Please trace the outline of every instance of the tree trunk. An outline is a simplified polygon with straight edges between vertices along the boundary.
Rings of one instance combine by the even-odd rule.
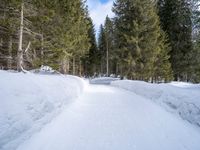
[[[80,59],[79,61],[79,75],[81,78],[82,74],[82,64]]]
[[[41,59],[44,60],[44,38],[42,33],[41,40]]]
[[[7,64],[7,67],[9,70],[12,69],[12,43],[13,39],[12,41],[12,36],[9,37],[8,50],[9,56]]]
[[[109,72],[109,52],[108,43],[108,39],[107,42],[107,44],[106,48],[107,46],[106,59],[106,75],[108,78]]]
[[[69,59],[66,58],[61,60],[60,68],[60,72],[64,74],[68,74],[69,72]]]
[[[115,73],[117,76],[119,71],[117,70],[119,70],[118,65],[118,63],[116,63],[116,68]]]
[[[118,66],[120,67],[120,74],[123,78],[125,74],[124,74],[123,70],[123,66],[122,65]]]
[[[23,16],[24,18],[23,13],[24,5],[22,1],[21,6],[21,15],[20,19],[21,19],[20,23],[19,38],[18,48],[17,59],[17,69],[18,71],[22,71],[23,61],[23,52],[22,48],[23,36]]]
[[[68,58],[66,61],[66,63],[67,67],[66,66],[67,71],[66,69],[66,74],[69,74],[70,68],[70,62]]]
[[[76,73],[76,65],[75,67],[76,63],[75,65],[76,61],[75,63],[75,57],[73,57],[73,75],[77,74]]]
[[[103,60],[101,57],[101,74],[105,73],[104,72],[103,61]]]
[[[64,64],[64,60],[62,59],[60,63],[60,67],[59,70],[63,75],[65,73]]]

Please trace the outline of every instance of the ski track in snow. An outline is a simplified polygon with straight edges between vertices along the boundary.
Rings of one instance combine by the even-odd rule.
[[[31,137],[18,146],[17,150],[135,150],[200,150],[200,130],[196,127],[168,112],[153,102],[131,92],[113,87],[102,85],[88,85],[83,95],[77,100],[65,108],[63,112],[50,123],[44,126],[42,130]]]

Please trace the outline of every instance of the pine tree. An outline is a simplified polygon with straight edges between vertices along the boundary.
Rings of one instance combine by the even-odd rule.
[[[55,31],[55,21],[56,15],[59,19],[61,17],[56,13],[56,9],[57,5],[58,4],[56,0],[45,0],[47,1],[33,0],[34,4],[37,9],[37,16],[31,18],[32,24],[34,28],[36,40],[32,41],[32,46],[34,46],[34,50],[33,48],[34,53],[33,66],[34,68],[39,67],[42,65],[49,65],[52,67],[54,67],[53,63],[58,63],[54,57],[55,56],[53,51],[55,48],[55,43],[56,39],[58,36],[56,32]],[[60,25],[56,25],[57,28]]]
[[[19,5],[19,1],[5,0],[1,1],[0,2],[0,18],[1,16],[0,23],[0,68],[5,69],[15,69],[14,64],[15,63],[14,61],[16,56],[16,52],[15,49],[17,45],[15,44],[17,40],[17,32],[19,25],[17,7]]]
[[[24,68],[29,69],[32,67],[33,63],[33,51],[35,48],[33,42],[34,41],[36,41],[36,34],[39,35],[35,32],[34,31],[35,27],[33,25],[33,18],[37,16],[35,4],[35,2],[33,1],[23,0],[25,1],[18,0],[14,1],[10,0],[7,0],[4,5],[2,10],[4,10],[4,16],[5,16],[1,23],[1,25],[6,22],[6,28],[7,28],[9,32],[5,32],[5,36],[9,37],[10,38],[6,41],[9,41],[8,47],[4,47],[4,50],[8,52],[10,56],[6,58],[8,62],[7,68],[10,69],[17,69],[20,71]],[[23,11],[22,8],[22,3],[23,5]]]
[[[159,53],[156,60],[155,65],[155,70],[154,79],[152,79],[156,82],[159,82],[163,80],[166,82],[174,80],[173,79],[173,75],[171,67],[171,63],[169,61],[170,57],[169,53],[171,49],[170,44],[169,46],[168,40],[164,31],[161,31],[161,34],[159,39],[160,45]]]
[[[192,58],[190,54],[191,54],[192,48],[192,27],[191,12],[189,4],[187,0],[159,0],[158,2],[159,14],[163,30],[167,33],[169,39],[170,45],[172,49],[170,53],[170,62],[171,62],[174,75],[175,79],[176,80],[180,79],[181,80],[187,80],[190,75],[191,69],[191,64]]]
[[[199,0],[188,0],[190,5],[190,7],[192,14],[192,24],[193,36],[193,40],[197,40],[195,39],[198,38],[198,35],[200,27],[200,12],[199,8],[200,4],[199,5]]]
[[[199,83],[200,81],[200,59],[199,61],[200,55],[200,39],[197,39],[194,43],[194,48],[192,54],[191,54],[193,59],[193,63],[194,65],[192,66],[192,70],[191,75],[192,73],[190,81],[197,83]]]
[[[106,48],[106,57],[107,71],[107,75],[113,73],[111,74],[116,74],[116,67],[115,69],[116,65],[115,59],[114,40],[114,22],[107,16],[105,20],[104,29],[105,27],[105,32]]]
[[[100,69],[101,67],[100,71],[102,74],[106,74],[106,43],[105,30],[102,24],[100,27],[100,28],[98,40],[98,46],[100,57],[101,65]]]
[[[156,68],[155,66],[157,59],[158,55],[164,50],[165,46],[163,46],[165,43],[159,41],[161,36],[161,30],[159,24],[159,17],[157,16],[155,7],[153,2],[146,0],[137,0],[133,1],[125,0],[117,0],[114,5],[113,11],[115,12],[116,16],[115,21],[118,34],[118,38],[120,53],[121,58],[123,59],[121,63],[122,64],[120,68],[123,68],[124,75],[128,76],[129,78],[147,80],[147,81],[154,77]],[[164,56],[164,51],[163,54]]]
[[[89,40],[87,31],[88,29],[88,22],[86,18],[86,11],[84,4],[80,0],[72,1],[65,0],[61,1],[40,2],[39,6],[41,7],[41,14],[43,14],[38,24],[44,38],[43,45],[43,49],[42,47],[44,53],[42,58],[43,62],[41,63],[49,64],[53,67],[60,70],[63,73],[80,73],[82,66],[80,66],[81,57],[85,55],[89,48]]]
[[[190,81],[195,82],[200,82],[200,63],[199,59],[200,55],[200,12],[199,7],[200,5],[198,0],[189,0],[191,9],[192,11],[192,25],[193,31],[192,35],[193,43],[193,51],[191,53],[192,57],[191,68],[191,77]]]
[[[17,67],[20,72],[23,68],[28,69],[38,67],[43,64],[52,66],[53,68],[58,69],[63,73],[67,73],[70,71],[75,74],[81,74],[82,70],[82,64],[81,60],[87,54],[90,47],[89,36],[88,38],[89,23],[87,18],[88,12],[84,1],[78,0],[71,1],[67,0],[48,0],[44,1],[34,0],[5,0],[0,5],[1,9],[0,14],[3,19],[0,20],[0,32],[4,32],[0,37],[0,57],[2,57],[0,65],[6,69],[11,68],[16,69]],[[18,49],[18,52],[15,50]]]
[[[89,41],[91,45],[91,46],[89,50],[89,52],[84,59],[85,64],[84,69],[85,67],[85,73],[90,76],[94,75],[95,72],[100,72],[99,67],[100,69],[100,65],[99,52],[97,46],[96,38],[95,35],[95,31],[93,23],[91,18],[89,17],[88,16],[89,26],[88,34],[90,41]]]

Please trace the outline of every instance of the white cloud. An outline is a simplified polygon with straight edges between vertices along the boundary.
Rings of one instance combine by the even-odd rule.
[[[112,18],[114,15],[113,11],[112,13],[113,0],[110,0],[106,3],[101,3],[100,0],[87,0],[87,4],[89,8],[90,15],[92,19],[95,26],[96,31],[98,32],[99,30],[99,26],[104,23],[105,19],[107,15]]]

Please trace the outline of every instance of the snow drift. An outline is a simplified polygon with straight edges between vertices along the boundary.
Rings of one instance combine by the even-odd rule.
[[[30,73],[25,74],[21,73],[13,73],[4,71],[0,71],[0,150],[9,149],[15,149],[17,145],[30,136],[35,132],[39,130],[46,124],[52,120],[64,107],[67,104],[80,95],[83,89],[84,84],[82,79],[73,76],[36,74]]]
[[[133,92],[137,94],[152,100],[156,102],[162,106],[169,111],[178,114],[181,118],[190,122],[191,123],[196,125],[200,127],[200,85],[198,84],[194,84],[178,82],[174,82],[166,84],[153,84],[140,81],[136,81],[125,80],[121,81],[115,81],[111,83],[112,86],[119,87]]]

